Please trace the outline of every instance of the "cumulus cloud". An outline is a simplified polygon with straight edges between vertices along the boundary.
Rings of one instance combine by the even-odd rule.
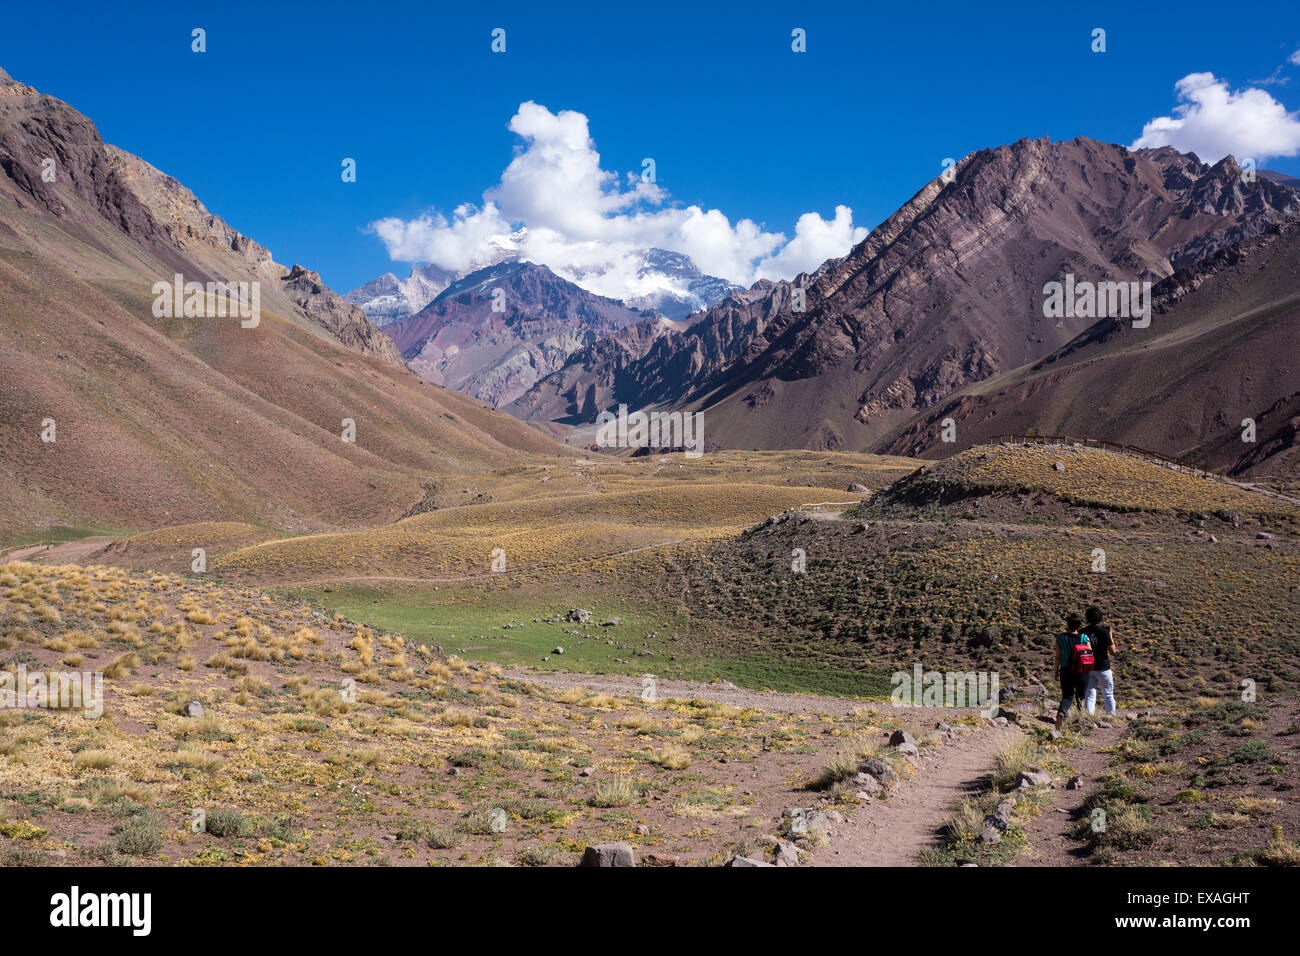
[[[1146,123],[1140,136],[1130,148],[1171,146],[1183,152],[1195,152],[1203,161],[1215,162],[1231,153],[1239,159],[1250,157],[1260,162],[1272,157],[1296,155],[1300,150],[1300,118],[1263,89],[1249,88],[1234,93],[1225,82],[1207,72],[1189,74],[1175,84],[1178,103],[1171,116],[1159,116]]]
[[[385,218],[369,225],[395,261],[428,262],[449,270],[464,271],[499,260],[505,251],[539,263],[595,292],[619,298],[650,291],[639,272],[645,249],[662,248],[688,255],[702,271],[746,286],[759,278],[788,278],[815,268],[828,258],[845,255],[869,230],[853,226],[851,208],[840,204],[830,221],[811,211],[798,219],[793,240],[745,218],[734,222],[719,209],[674,205],[665,189],[639,174],[628,174],[622,183],[616,173],[603,169],[584,114],[567,109],[554,113],[537,103],[524,102],[507,126],[523,141],[496,184],[484,192],[481,204],[462,204],[448,217],[434,211],[412,220]]]
[[[759,276],[770,278],[787,278],[800,272],[811,272],[828,259],[842,255],[870,233],[865,227],[853,227],[851,209],[844,205],[838,205],[833,220],[827,221],[816,213],[806,213],[796,222],[796,236],[778,252],[759,265]]]
[[[1300,50],[1296,50],[1298,51],[1293,52],[1288,59],[1288,63],[1289,62],[1294,65],[1300,66]]]

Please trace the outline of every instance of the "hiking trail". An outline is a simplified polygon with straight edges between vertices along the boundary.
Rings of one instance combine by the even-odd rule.
[[[815,852],[811,866],[908,866],[916,864],[923,849],[941,846],[944,828],[951,821],[962,799],[987,789],[997,753],[1023,734],[1014,724],[981,730],[939,748],[918,762],[918,771],[913,777],[892,787],[887,800],[877,800],[855,811],[846,822],[836,828],[829,848]]]

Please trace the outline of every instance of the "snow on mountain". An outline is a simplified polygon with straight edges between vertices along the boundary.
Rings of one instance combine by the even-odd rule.
[[[720,278],[702,273],[687,255],[651,247],[642,253],[633,278],[623,279],[601,270],[553,268],[557,275],[592,293],[620,300],[630,309],[656,311],[670,319],[679,320],[710,307],[743,287]],[[459,280],[489,266],[516,261],[526,233],[522,229],[508,237],[502,236],[493,243],[494,253],[490,260],[460,271],[445,270],[434,265],[415,265],[406,279],[387,273],[348,293],[344,298],[357,305],[380,326],[391,325],[419,312]]]

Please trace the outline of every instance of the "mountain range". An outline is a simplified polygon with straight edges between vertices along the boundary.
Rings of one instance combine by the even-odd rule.
[[[282,266],[267,248],[211,213],[192,192],[139,157],[105,143],[89,118],[0,71],[0,531],[59,524],[126,528],[234,518],[287,530],[324,530],[392,520],[423,499],[430,476],[504,467],[524,455],[570,455],[548,432],[580,446],[598,413],[620,405],[706,412],[706,447],[848,449],[937,457],[950,449],[939,433],[950,418],[960,447],[1005,432],[1032,429],[1131,442],[1244,475],[1297,467],[1300,378],[1296,365],[1300,195],[1279,174],[1246,175],[1231,156],[1211,165],[1171,149],[1134,150],[1090,140],[1028,139],[969,155],[945,178],[932,181],[848,253],[790,281],[761,281],[746,290],[701,274],[685,256],[648,249],[636,295],[602,298],[549,268],[512,256],[463,276],[416,266],[407,281],[383,276],[351,297],[393,298],[385,329],[305,265]],[[1046,285],[1071,278],[1080,282],[1150,282],[1153,320],[1146,329],[1112,317],[1046,315]],[[180,277],[198,283],[256,283],[262,295],[260,321],[157,314],[155,285]],[[1246,419],[1255,421],[1257,442],[1240,441]]]
[[[742,286],[702,273],[687,255],[657,248],[650,248],[642,252],[634,283],[619,298],[627,308],[638,310],[652,310],[667,318],[678,320],[715,304]],[[387,273],[347,293],[343,298],[360,307],[378,326],[385,327],[421,311],[453,283],[485,268],[522,258],[516,247],[521,244],[526,231],[521,229],[507,241],[503,239],[492,254],[473,268],[460,271],[447,270],[431,264],[414,264],[407,278],[399,279],[394,273]],[[584,292],[583,280],[606,278],[602,272],[585,272],[564,277]]]
[[[407,368],[393,343],[355,306],[339,298],[308,268],[276,264],[270,251],[210,213],[191,192],[141,159],[104,143],[94,124],[70,106],[0,73],[0,531],[56,525],[132,528],[200,521],[243,520],[290,530],[330,529],[394,519],[423,497],[427,476],[502,467],[523,453],[568,454],[540,432],[461,393],[423,382]],[[155,283],[168,287],[177,274],[187,282],[259,284],[261,310],[251,328],[235,317],[158,316]]]
[[[729,295],[683,328],[588,345],[508,408],[528,421],[578,424],[615,405],[705,411],[711,441],[723,447],[875,450],[892,433],[962,388],[1043,360],[1092,328],[1095,316],[1046,317],[1044,306],[1046,284],[1071,276],[1082,282],[1158,282],[1225,249],[1261,236],[1300,214],[1298,193],[1266,176],[1246,177],[1232,156],[1212,165],[1168,148],[1135,150],[1080,138],[1064,142],[1030,139],[972,154],[959,163],[950,182],[934,179],[847,255],[788,282],[765,282]],[[1272,385],[1274,401],[1286,394],[1286,377]],[[1250,397],[1257,402],[1269,397],[1266,387]]]

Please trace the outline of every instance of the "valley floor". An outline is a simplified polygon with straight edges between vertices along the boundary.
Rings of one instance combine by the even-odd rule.
[[[568,864],[594,843],[629,843],[644,862],[684,865],[742,860],[825,865],[1046,865],[1190,862],[1243,865],[1295,862],[1295,790],[1297,507],[1281,499],[1065,448],[976,450],[917,471],[909,461],[810,453],[727,453],[700,461],[588,461],[567,472],[525,465],[433,494],[428,510],[379,528],[297,537],[236,523],[179,526],[123,536],[27,538],[0,555],[0,669],[105,674],[104,716],[11,707],[0,712],[0,853],[6,863],[357,864]],[[1050,639],[1062,611],[1099,601],[1122,634],[1122,721],[1049,734]],[[1001,675],[1003,711],[994,719],[972,711],[890,707],[891,673],[930,670]],[[1097,809],[1112,821],[1108,830],[1089,829]],[[193,830],[186,815],[197,807],[208,822]],[[1196,654],[1176,635],[1196,634]]]

